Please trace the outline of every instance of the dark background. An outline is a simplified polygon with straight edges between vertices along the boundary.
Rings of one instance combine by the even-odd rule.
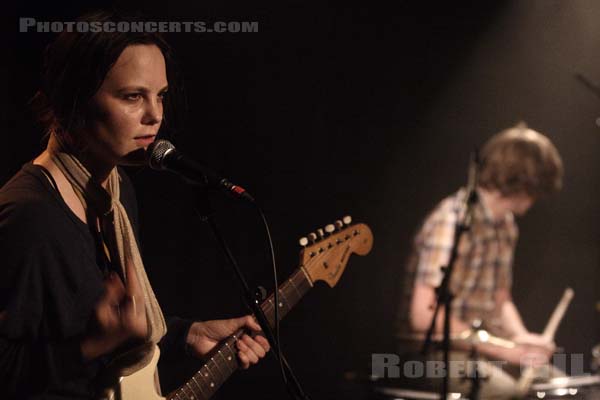
[[[306,390],[314,399],[359,398],[366,386],[343,379],[347,371],[367,373],[372,353],[396,352],[392,335],[404,260],[408,253],[411,237],[424,215],[443,197],[465,183],[468,153],[494,133],[521,121],[549,136],[562,154],[566,172],[563,192],[538,204],[519,222],[521,234],[515,261],[514,299],[529,329],[540,333],[566,286],[575,288],[575,296],[555,339],[569,353],[584,353],[588,363],[591,347],[599,341],[599,268],[600,98],[576,78],[577,73],[600,85],[600,3],[590,0],[460,2],[449,5],[434,2],[398,1],[395,6],[339,7],[292,2],[260,6],[217,2],[126,2],[126,7],[142,11],[152,20],[259,21],[259,33],[178,33],[166,35],[181,65],[189,106],[183,130],[175,139],[177,146],[244,186],[259,200],[271,225],[281,279],[298,266],[298,238],[347,214],[372,226],[376,243],[370,256],[352,258],[339,284],[332,290],[318,284],[282,324],[282,346]],[[191,193],[177,178],[147,170],[130,170],[139,196],[145,260],[156,292],[166,313],[203,319],[222,318],[245,313],[232,276],[206,225],[193,216]],[[34,17],[40,20],[70,20],[89,7],[63,1],[46,5],[20,2],[5,17],[2,108],[5,145],[0,174],[3,183],[42,149],[41,133],[32,121],[27,102],[38,86],[42,49],[54,36],[41,33],[18,33],[18,17]],[[219,222],[252,285],[272,286],[265,236],[256,212],[218,194],[212,197]],[[275,363],[270,359],[246,372],[236,374],[217,397],[286,398]],[[167,388],[184,381],[200,363],[181,361],[163,368],[163,383]]]

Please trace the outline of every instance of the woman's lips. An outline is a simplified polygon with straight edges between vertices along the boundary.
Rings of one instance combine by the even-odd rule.
[[[134,138],[135,141],[146,146],[147,146],[154,142],[156,135],[144,135],[142,136],[138,136]]]

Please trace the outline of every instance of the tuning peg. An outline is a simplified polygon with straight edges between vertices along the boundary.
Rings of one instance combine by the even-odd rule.
[[[333,224],[329,224],[325,226],[325,231],[330,234],[334,232],[335,230],[335,226]]]
[[[335,226],[337,230],[341,230],[344,226],[344,223],[340,220],[336,220],[335,222]]]
[[[299,239],[299,243],[301,247],[306,247],[308,244],[308,239],[305,237],[303,237]]]
[[[308,234],[308,238],[312,243],[316,242],[317,238],[317,235],[316,234],[311,232],[311,233]]]
[[[324,231],[322,230],[324,229],[319,228],[317,231],[317,232],[319,239],[323,239],[325,235]]]
[[[342,218],[343,223],[346,225],[350,225],[352,221],[352,217],[348,215]]]

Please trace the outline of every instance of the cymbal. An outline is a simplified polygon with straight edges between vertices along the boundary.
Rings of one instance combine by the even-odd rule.
[[[458,334],[451,334],[450,340],[451,344],[472,345],[480,343],[487,343],[498,346],[511,349],[518,345],[513,341],[492,335],[488,331],[481,329],[478,330],[466,330]],[[437,343],[443,343],[443,335],[439,334],[434,334],[432,337],[432,342]],[[414,334],[409,338],[412,340],[420,341],[424,340],[424,335],[420,334]]]
[[[497,346],[507,348],[512,348],[516,347],[516,342],[509,340],[496,336],[492,335],[486,330],[478,329],[480,330],[465,330],[459,334],[451,335],[451,342],[464,343],[470,344],[472,345],[482,343],[488,343]]]
[[[539,383],[532,385],[532,390],[537,391],[547,391],[561,389],[572,388],[585,387],[600,384],[600,375],[581,375],[583,376],[559,377],[551,379],[547,382]]]

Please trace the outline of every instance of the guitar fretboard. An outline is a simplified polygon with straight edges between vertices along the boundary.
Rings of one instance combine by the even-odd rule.
[[[198,372],[179,389],[168,396],[169,400],[208,400],[228,378],[239,368],[237,354],[236,342],[244,332],[240,331],[229,338],[212,353],[210,358]],[[292,276],[279,286],[278,291],[279,296],[278,315],[280,320],[289,312],[308,291],[312,286],[303,269],[299,268]],[[275,321],[275,305],[273,294],[261,304],[261,308],[272,327]]]

